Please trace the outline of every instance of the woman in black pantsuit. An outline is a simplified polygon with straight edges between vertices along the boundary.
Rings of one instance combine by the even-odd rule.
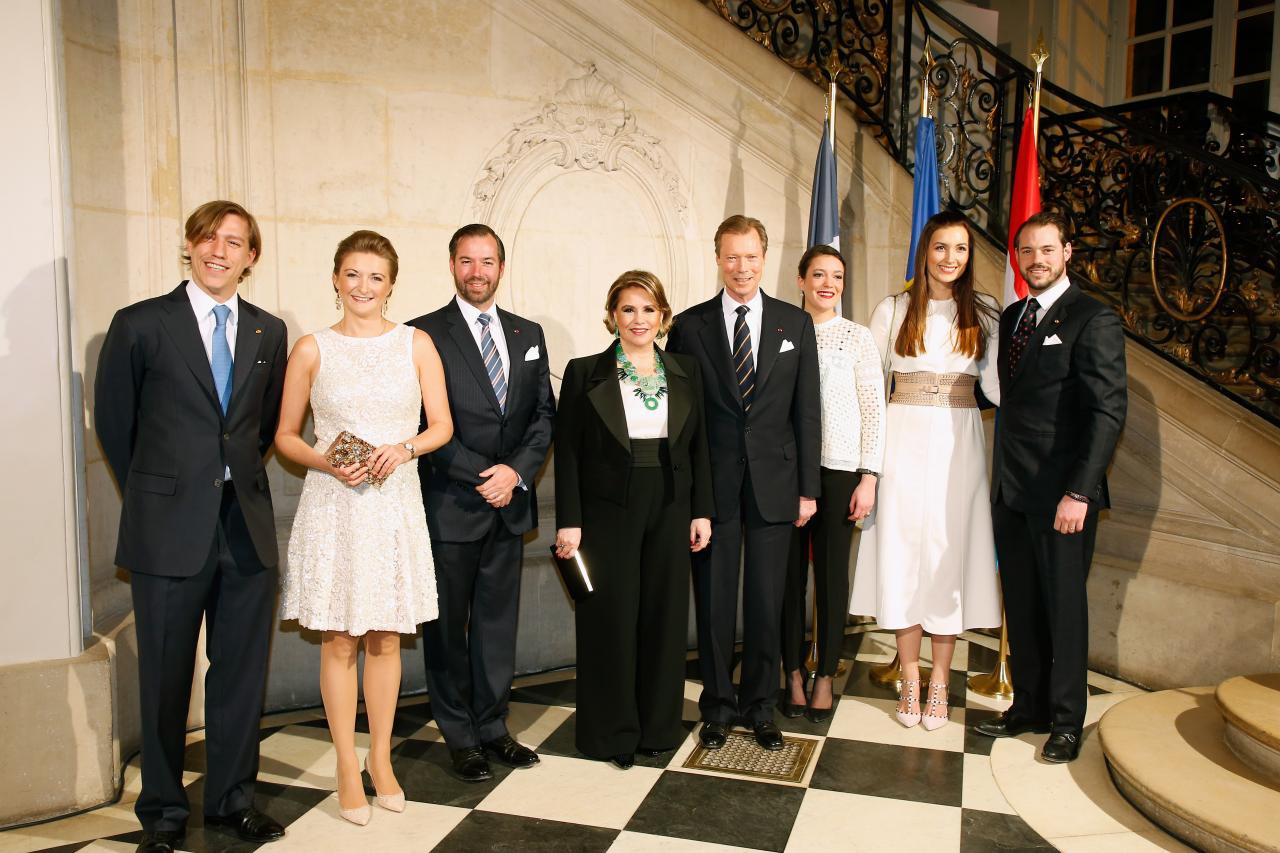
[[[794,529],[784,596],[782,627],[782,658],[787,677],[787,695],[782,704],[783,715],[794,718],[804,714],[813,722],[823,722],[833,714],[832,684],[841,651],[849,594],[849,563],[856,521],[864,519],[874,506],[883,450],[885,408],[882,364],[870,330],[839,315],[838,308],[844,287],[845,259],[831,246],[813,246],[800,258],[797,283],[803,294],[803,306],[813,319],[819,358],[822,413],[821,488],[817,512],[808,525]],[[818,642],[818,658],[812,691],[806,703],[802,665],[806,649],[804,640],[805,596],[810,550],[814,567],[817,624],[813,626]]]
[[[673,315],[659,280],[649,272],[631,270],[618,278],[607,293],[605,326],[619,337],[601,354],[570,360],[564,374],[556,422],[555,475],[558,556],[569,557],[580,548],[596,592],[576,605],[578,686],[576,724],[576,747],[588,757],[611,760],[623,770],[633,765],[635,751],[653,755],[676,748],[685,734],[681,724],[689,600],[690,552],[703,549],[709,541],[712,506],[710,467],[704,425],[701,382],[696,361],[659,350],[653,341],[668,330]]]

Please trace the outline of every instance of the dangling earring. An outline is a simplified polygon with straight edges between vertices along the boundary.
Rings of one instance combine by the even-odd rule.
[[[384,319],[387,317],[387,314],[389,303],[391,296],[390,291],[383,303],[382,308],[382,315]]]
[[[337,310],[341,310],[342,306],[340,295],[335,288],[335,299],[334,303]]]

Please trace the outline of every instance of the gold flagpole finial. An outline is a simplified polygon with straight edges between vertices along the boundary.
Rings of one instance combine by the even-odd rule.
[[[1044,64],[1050,56],[1045,44],[1043,30],[1038,34],[1038,42],[1036,48],[1031,54],[1031,58],[1035,63],[1036,68],[1033,95],[1033,121],[1032,128],[1034,135],[1038,138],[1041,91],[1043,70]]]
[[[826,109],[826,118],[828,125],[828,131],[829,143],[834,151],[835,143],[836,106],[837,96],[837,79],[842,67],[836,55],[832,52],[827,61],[828,81],[828,91]]]
[[[929,73],[934,63],[934,59],[926,41],[919,63],[922,72],[921,81],[921,106],[920,115],[923,117],[929,115],[930,92]]]
[[[1031,54],[1031,58],[1035,64],[1037,76],[1042,74],[1044,64],[1050,56],[1044,40],[1043,29],[1039,33],[1036,48]]]

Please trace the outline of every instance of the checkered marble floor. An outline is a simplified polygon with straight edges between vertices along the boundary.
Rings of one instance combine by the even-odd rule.
[[[990,670],[996,660],[990,639],[966,636],[958,642],[951,677],[951,724],[933,732],[902,728],[893,717],[894,693],[869,682],[869,669],[893,656],[891,634],[851,633],[844,644],[849,671],[838,680],[836,714],[824,724],[778,718],[784,733],[814,741],[815,756],[799,783],[770,782],[682,767],[696,744],[698,682],[687,680],[684,716],[690,734],[678,751],[656,758],[639,757],[630,771],[584,758],[574,749],[575,685],[570,672],[519,680],[511,698],[509,729],[518,740],[538,750],[542,760],[534,769],[512,770],[494,762],[494,780],[477,785],[460,782],[451,775],[448,754],[425,698],[404,700],[398,712],[392,761],[409,803],[403,815],[375,809],[371,823],[363,829],[339,820],[333,786],[334,758],[321,712],[317,710],[264,718],[257,805],[287,826],[286,839],[268,846],[270,851],[579,851],[841,851],[907,849],[938,851],[1045,850],[1072,848],[1055,837],[1053,845],[1031,825],[1051,826],[1055,803],[1072,796],[1094,802],[1115,794],[1083,788],[1066,775],[1019,778],[1016,810],[993,774],[993,741],[968,733],[965,725],[997,713],[1004,705],[967,692],[966,675]],[[136,760],[126,771],[126,789],[119,803],[70,818],[0,834],[0,852],[21,850],[130,851],[141,837],[131,808],[140,783]],[[1178,849],[1149,826],[1131,821],[1099,830],[1118,849]],[[230,834],[206,828],[193,816],[184,848],[193,851],[252,850]],[[195,817],[201,812],[204,760],[202,735],[188,737],[187,786]],[[1081,765],[1036,768],[1035,743],[1008,741],[1010,773],[1052,773]],[[1134,688],[1091,674],[1090,690],[1096,700]],[[359,750],[367,747],[367,734],[356,737]],[[1104,811],[1114,815],[1120,807],[1108,802]],[[1041,797],[1031,792],[1048,783]]]

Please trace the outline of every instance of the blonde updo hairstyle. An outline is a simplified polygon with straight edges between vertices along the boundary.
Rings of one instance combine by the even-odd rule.
[[[641,270],[632,270],[624,273],[615,280],[609,289],[606,298],[606,314],[603,322],[610,333],[615,335],[619,332],[613,316],[624,290],[633,286],[643,290],[658,309],[661,317],[657,337],[664,338],[669,331],[674,319],[674,314],[665,294],[664,288],[657,276],[650,272]]]

